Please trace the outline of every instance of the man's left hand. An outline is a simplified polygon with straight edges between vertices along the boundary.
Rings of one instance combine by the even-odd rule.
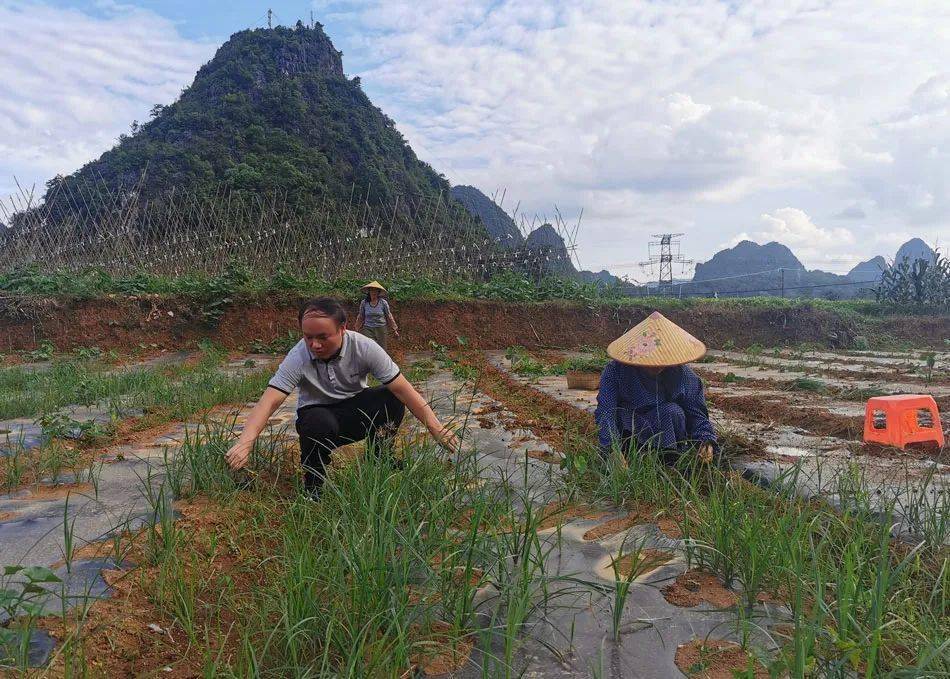
[[[701,462],[705,464],[710,464],[713,460],[713,445],[707,442],[701,445],[698,450],[698,457]]]

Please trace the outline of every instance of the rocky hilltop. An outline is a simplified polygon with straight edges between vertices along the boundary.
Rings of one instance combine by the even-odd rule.
[[[480,220],[493,239],[503,248],[516,248],[524,244],[524,238],[513,219],[497,204],[477,188],[465,185],[459,185],[451,187],[451,196],[463,206],[467,211]]]
[[[794,255],[789,248],[777,242],[772,242],[762,245],[745,239],[732,248],[719,251],[708,262],[697,264],[693,281],[698,282],[742,274],[749,274],[774,271],[783,268],[790,270],[805,270],[804,266]]]
[[[850,270],[846,277],[855,281],[870,281],[879,280],[883,272],[888,266],[887,262],[883,256],[875,256],[874,258],[860,263]]]
[[[362,91],[359,78],[346,78],[341,55],[319,24],[309,27],[298,22],[296,26],[236,32],[199,71],[177,101],[154,107],[151,119],[121,136],[116,146],[69,176],[53,179],[47,187],[64,184],[76,191],[47,191],[47,196],[62,203],[63,212],[70,210],[68,195],[81,195],[83,186],[96,186],[111,192],[135,189],[140,197],[159,197],[171,191],[220,192],[222,188],[269,196],[277,195],[291,207],[316,210],[326,201],[343,205],[352,200],[390,206],[400,197],[412,196],[414,200],[445,200],[450,188],[446,180],[413,152],[392,121]],[[454,222],[477,225],[453,200]]]
[[[898,250],[894,259],[895,264],[903,262],[906,259],[912,262],[917,259],[921,259],[932,263],[936,257],[936,252],[920,238],[914,238],[904,243]]]
[[[587,283],[612,286],[626,285],[620,278],[603,269],[597,273],[585,270],[577,271],[563,239],[551,224],[543,224],[529,233],[527,238],[523,237],[512,217],[491,199],[476,187],[464,185],[452,187],[451,196],[480,221],[499,245],[509,249],[545,249],[549,252],[544,274],[572,277]]]

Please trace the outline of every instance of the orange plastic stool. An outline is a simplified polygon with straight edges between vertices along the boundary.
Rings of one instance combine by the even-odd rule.
[[[910,443],[928,442],[932,441],[942,448],[945,443],[944,436],[937,406],[931,395],[895,395],[869,398],[866,407],[864,441],[896,446],[903,449]],[[922,422],[920,414],[925,414]]]

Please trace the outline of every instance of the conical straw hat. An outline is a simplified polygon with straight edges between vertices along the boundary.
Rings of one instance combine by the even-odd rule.
[[[655,310],[652,314],[610,344],[607,349],[608,356],[620,362],[631,365],[654,367],[665,367],[684,364],[694,361],[705,355],[706,349],[704,344]]]
[[[380,290],[382,292],[386,292],[386,290],[378,281],[374,280],[372,282],[368,283],[360,288],[363,290],[371,289],[371,288]]]

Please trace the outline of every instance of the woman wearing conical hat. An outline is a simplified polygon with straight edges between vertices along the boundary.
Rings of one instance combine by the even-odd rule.
[[[388,301],[382,296],[387,292],[379,282],[374,280],[362,287],[365,297],[361,302],[355,326],[355,330],[371,338],[385,350],[388,350],[388,325],[392,326],[395,336],[399,338],[399,331]]]
[[[709,419],[702,382],[695,372],[686,364],[702,357],[707,350],[704,344],[658,312],[654,313],[608,346],[608,354],[612,359],[602,373],[595,416],[599,429],[599,441],[602,453],[606,455],[615,445],[626,451],[632,443],[639,448],[652,447],[662,452],[664,461],[672,463],[683,453],[695,447],[703,462],[709,462],[718,448],[716,433]]]

